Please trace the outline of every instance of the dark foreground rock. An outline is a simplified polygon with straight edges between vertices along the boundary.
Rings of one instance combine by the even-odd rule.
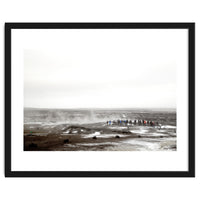
[[[37,148],[39,146],[35,143],[32,143],[28,145],[30,146],[28,147],[33,148]]]

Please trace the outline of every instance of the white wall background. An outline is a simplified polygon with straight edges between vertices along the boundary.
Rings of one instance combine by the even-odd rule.
[[[200,84],[200,79],[197,79],[200,72],[197,66],[199,62],[198,57],[200,42],[198,38],[200,31],[199,23],[200,19],[198,0],[192,0],[188,1],[180,0],[170,0],[164,1],[154,0],[150,1],[146,0],[134,1],[132,0],[114,1],[102,0],[97,2],[90,0],[83,1],[79,0],[70,1],[64,0],[51,1],[43,0],[38,0],[30,1],[20,0],[16,1],[12,0],[3,0],[0,2],[1,46],[0,50],[1,70],[1,93],[3,97],[4,89],[4,23],[7,22],[196,22],[196,102],[200,102],[200,93],[197,88]],[[153,199],[161,199],[165,200],[172,199],[199,199],[200,195],[199,189],[200,185],[200,159],[198,159],[200,152],[199,127],[196,126],[196,178],[105,178],[52,178],[4,178],[4,111],[4,102],[2,97],[1,101],[1,139],[0,170],[0,199],[35,199],[59,199],[63,198],[70,199]],[[198,103],[196,107],[197,122],[200,118],[198,111],[200,111]]]

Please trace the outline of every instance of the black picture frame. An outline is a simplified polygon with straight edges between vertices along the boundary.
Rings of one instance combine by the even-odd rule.
[[[195,177],[195,23],[5,23],[5,176],[8,177]],[[11,168],[11,111],[11,66],[11,33],[12,29],[137,29],[184,29],[188,30],[189,41],[188,48],[189,57],[188,66],[188,91],[188,103],[189,101],[188,110],[188,122],[189,126],[188,131],[188,171],[12,171]]]

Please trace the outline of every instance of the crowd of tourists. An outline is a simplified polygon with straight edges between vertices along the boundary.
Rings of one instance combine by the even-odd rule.
[[[129,120],[125,119],[127,120],[117,119],[119,120],[111,120],[106,122],[108,126],[109,125],[123,125],[127,126],[132,125],[147,125],[152,126],[159,125],[158,122],[153,121],[149,120],[140,120],[142,119],[138,120],[134,119],[136,120]]]

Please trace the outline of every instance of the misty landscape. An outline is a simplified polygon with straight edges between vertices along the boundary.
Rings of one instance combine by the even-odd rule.
[[[41,109],[25,108],[24,113],[24,150],[31,151],[172,151],[176,150],[176,111],[168,109],[163,110],[155,109],[93,109]]]
[[[122,29],[64,29],[53,31],[34,31],[29,34],[29,38],[36,38],[33,43],[26,43],[27,48],[24,49],[24,151],[30,151],[176,151],[177,147],[176,126],[177,90],[177,52],[180,52],[180,43],[182,39],[179,32],[172,30]]]

